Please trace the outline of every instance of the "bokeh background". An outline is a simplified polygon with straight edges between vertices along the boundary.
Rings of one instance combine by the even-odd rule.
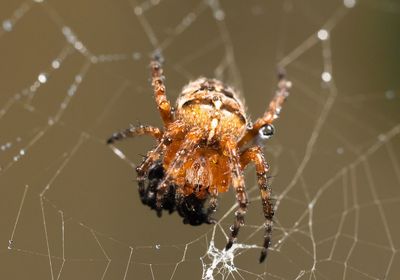
[[[209,273],[206,279],[396,279],[400,276],[400,226],[398,222],[400,210],[400,37],[400,4],[394,0],[284,0],[280,1],[176,0],[94,0],[71,1],[39,0],[32,1],[4,0],[0,5],[0,279],[200,279]],[[232,191],[220,196],[219,225],[188,226],[175,214],[158,217],[141,204],[137,192],[134,167],[154,144],[150,138],[137,138],[116,144],[114,150],[105,145],[105,139],[117,130],[139,123],[161,126],[149,84],[148,65],[151,53],[157,49],[164,55],[168,97],[173,101],[187,82],[200,76],[217,77],[236,87],[245,99],[249,115],[254,119],[262,114],[275,91],[277,65],[284,67],[293,83],[291,94],[276,125],[277,133],[266,145],[265,152],[270,165],[276,208],[273,244],[266,262],[259,264],[263,217],[253,168],[246,170],[246,182],[252,202],[238,241],[241,245],[233,253],[233,263],[218,262],[233,218],[235,200]]]

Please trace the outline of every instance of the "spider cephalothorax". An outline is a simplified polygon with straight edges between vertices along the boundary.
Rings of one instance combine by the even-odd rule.
[[[272,137],[274,129],[271,122],[278,117],[282,104],[288,95],[289,82],[285,80],[284,75],[279,76],[278,89],[265,114],[252,124],[247,119],[244,107],[234,90],[215,79],[200,78],[184,87],[174,110],[165,96],[165,88],[160,59],[156,58],[151,62],[152,82],[156,100],[164,125],[163,130],[149,126],[132,127],[116,133],[108,140],[109,144],[117,140],[144,134],[152,136],[158,141],[156,147],[148,152],[142,163],[136,169],[141,201],[157,212],[160,217],[163,210],[171,212],[176,211],[183,217],[184,223],[195,225],[215,222],[211,215],[215,212],[219,193],[226,192],[231,185],[235,189],[238,206],[226,250],[230,248],[238,235],[239,229],[244,223],[244,216],[247,210],[248,200],[245,187],[243,171],[250,162],[255,164],[263,207],[265,222],[264,248],[261,254],[260,263],[266,258],[267,250],[270,244],[274,214],[270,187],[267,181],[268,166],[258,141],[253,140]]]

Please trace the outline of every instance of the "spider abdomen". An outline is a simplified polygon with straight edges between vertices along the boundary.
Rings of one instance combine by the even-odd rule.
[[[188,130],[194,130],[198,129],[202,135],[202,138],[210,142],[214,139],[220,139],[225,135],[235,136],[238,140],[242,136],[246,128],[246,123],[241,116],[234,112],[232,112],[226,108],[217,108],[212,105],[200,103],[192,103],[186,105],[179,110],[178,118],[184,122]]]

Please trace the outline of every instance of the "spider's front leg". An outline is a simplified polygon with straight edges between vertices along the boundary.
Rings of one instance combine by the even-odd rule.
[[[166,88],[164,83],[165,77],[163,76],[162,59],[160,55],[155,55],[153,59],[150,64],[152,80],[152,84],[155,97],[157,105],[163,121],[165,127],[173,121],[173,116],[172,109],[171,105],[166,96]]]
[[[131,127],[121,131],[112,134],[112,136],[108,139],[107,140],[107,144],[111,144],[117,141],[123,140],[127,138],[132,138],[136,136],[147,135],[154,137],[156,140],[160,141],[163,135],[163,133],[159,128],[150,126],[145,126],[141,125],[137,127]]]
[[[264,215],[266,220],[264,224],[265,231],[264,238],[264,242],[263,247],[259,261],[262,262],[266,259],[269,246],[270,246],[272,233],[273,223],[274,210],[273,203],[271,197],[271,188],[268,184],[268,180],[267,174],[269,167],[267,163],[264,158],[263,152],[259,146],[258,146],[247,149],[241,153],[240,158],[241,166],[243,170],[250,162],[254,162],[256,169],[258,181],[262,202]]]
[[[271,101],[267,110],[261,118],[257,119],[254,123],[251,128],[248,129],[242,138],[239,142],[238,147],[243,147],[247,143],[257,136],[261,128],[269,124],[272,124],[274,120],[278,118],[282,108],[283,103],[289,95],[289,90],[291,87],[291,82],[286,79],[284,71],[278,74],[278,88],[275,95]]]
[[[236,197],[239,208],[235,213],[235,218],[234,223],[231,229],[231,235],[228,242],[226,246],[226,250],[230,249],[235,241],[239,232],[240,227],[244,225],[244,217],[247,211],[248,197],[245,188],[243,171],[240,165],[240,160],[239,158],[237,145],[235,141],[229,139],[224,146],[225,153],[229,155],[230,161],[230,167],[232,174],[232,184],[234,189],[236,193]]]

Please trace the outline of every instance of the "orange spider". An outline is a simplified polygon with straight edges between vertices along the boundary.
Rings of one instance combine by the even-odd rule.
[[[230,249],[237,237],[240,228],[244,223],[244,217],[247,210],[248,200],[245,187],[243,171],[251,161],[255,164],[265,219],[265,231],[263,248],[260,258],[260,263],[266,258],[271,239],[274,211],[267,174],[269,167],[265,159],[259,142],[254,140],[270,138],[274,132],[272,123],[278,116],[284,101],[288,96],[291,83],[285,79],[284,73],[279,75],[278,89],[265,114],[252,124],[246,116],[245,108],[233,89],[214,79],[200,78],[184,87],[176,103],[176,110],[172,107],[166,96],[163,73],[160,56],[155,56],[151,64],[152,84],[157,105],[164,124],[164,130],[150,126],[131,127],[120,132],[115,133],[108,139],[107,143],[139,135],[149,135],[157,139],[157,146],[147,154],[142,163],[136,169],[141,201],[161,215],[163,209],[170,212],[177,211],[183,218],[184,223],[195,225],[215,222],[211,215],[217,209],[217,200],[219,193],[226,192],[231,185],[235,189],[238,206],[226,250]],[[208,200],[207,208],[204,204]]]

